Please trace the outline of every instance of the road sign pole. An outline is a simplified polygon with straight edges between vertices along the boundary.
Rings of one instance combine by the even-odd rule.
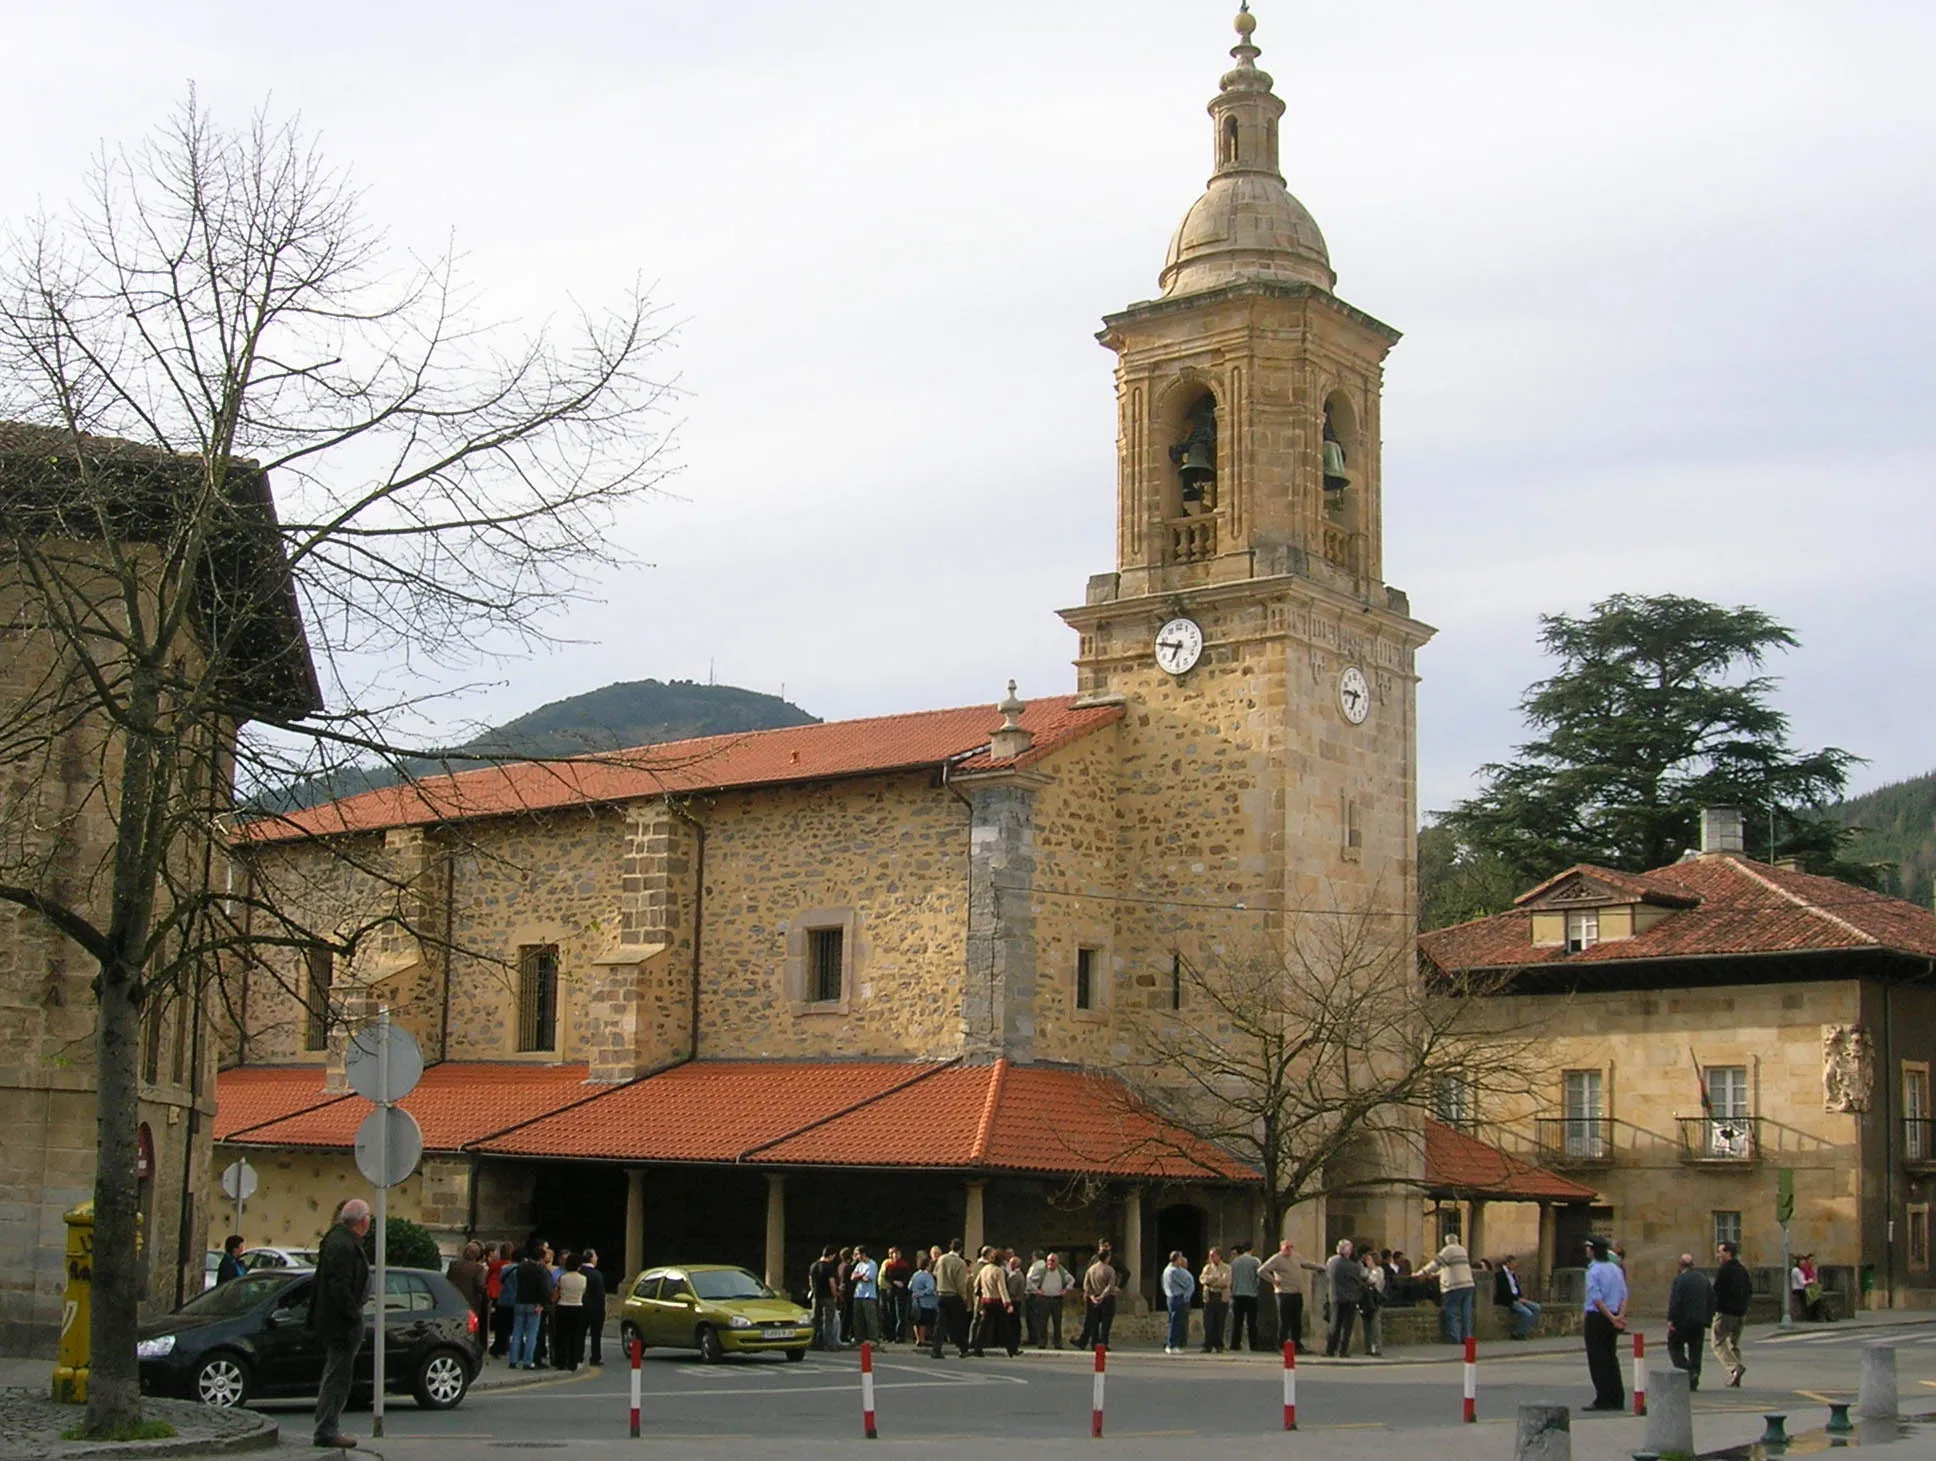
[[[1785,1221],[1782,1225],[1782,1269],[1778,1292],[1780,1303],[1779,1329],[1788,1330],[1794,1327],[1792,1312],[1792,1261],[1790,1227]]]
[[[387,1302],[387,1185],[379,1184],[376,1189],[375,1217],[376,1295],[373,1354],[373,1439],[384,1437],[384,1397]],[[387,1096],[389,1088],[389,1057],[390,1013],[385,1005],[379,1010],[377,1059],[379,1088]],[[378,1103],[383,1115],[377,1145],[378,1168],[388,1170],[388,1109],[391,1102],[386,1099]]]

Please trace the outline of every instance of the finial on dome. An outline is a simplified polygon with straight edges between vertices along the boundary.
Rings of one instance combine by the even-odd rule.
[[[1003,729],[1014,729],[1020,724],[1018,719],[1027,707],[1017,696],[1017,683],[1013,678],[1007,682],[1007,697],[996,707],[1005,717]]]
[[[1252,42],[1251,38],[1256,26],[1256,17],[1249,11],[1248,0],[1243,0],[1239,11],[1232,22],[1239,39],[1237,46],[1233,47],[1230,53],[1241,68],[1253,67],[1255,57],[1261,53]]]

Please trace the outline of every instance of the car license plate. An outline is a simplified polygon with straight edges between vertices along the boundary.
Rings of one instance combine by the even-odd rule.
[[[789,1325],[784,1327],[769,1327],[762,1330],[762,1339],[789,1339],[795,1337],[795,1329]]]

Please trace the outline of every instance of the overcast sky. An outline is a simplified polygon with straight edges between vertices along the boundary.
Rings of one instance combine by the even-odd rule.
[[[1012,675],[1026,696],[1071,690],[1074,635],[1053,615],[1113,562],[1112,359],[1092,339],[1101,315],[1153,294],[1169,233],[1202,188],[1211,151],[1206,103],[1232,44],[1227,0],[979,0],[969,5],[842,3],[235,5],[65,2],[14,9],[0,35],[0,207],[13,216],[70,198],[98,141],[136,139],[196,84],[219,119],[239,122],[267,96],[317,130],[399,241],[435,250],[453,233],[494,315],[540,318],[566,298],[609,299],[642,273],[681,329],[665,366],[683,385],[676,494],[640,508],[622,531],[644,560],[562,628],[583,643],[517,666],[460,714],[489,722],[619,678],[707,678],[777,692],[828,718],[996,700]],[[1798,740],[1862,753],[1861,788],[1936,767],[1931,547],[1935,534],[1936,7],[1916,0],[1586,5],[1537,0],[1258,0],[1257,43],[1285,101],[1284,172],[1326,233],[1342,297],[1407,332],[1390,359],[1384,417],[1388,574],[1440,635],[1421,655],[1421,804],[1442,807],[1520,736],[1515,700],[1540,675],[1535,618],[1619,591],[1681,593],[1760,606],[1797,629],[1804,646],[1775,665]]]

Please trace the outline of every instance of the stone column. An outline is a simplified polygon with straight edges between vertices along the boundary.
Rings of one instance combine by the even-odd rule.
[[[1142,1238],[1142,1192],[1140,1186],[1134,1184],[1128,1188],[1124,1201],[1124,1261],[1129,1271],[1129,1279],[1124,1291],[1127,1312],[1140,1314],[1148,1311],[1144,1288],[1145,1277]]]
[[[1553,1204],[1544,1202],[1539,1205],[1538,1232],[1538,1270],[1536,1278],[1541,1301],[1550,1301],[1554,1270],[1556,1265],[1557,1222]]]
[[[778,1292],[785,1292],[785,1175],[780,1173],[767,1173],[767,1188],[765,1270],[765,1280],[768,1286]]]
[[[627,1171],[627,1191],[625,1221],[625,1275],[628,1283],[644,1266],[645,1216],[645,1171],[639,1167]]]
[[[1570,1410],[1566,1405],[1522,1404],[1518,1406],[1514,1461],[1571,1461],[1570,1428]]]
[[[1484,1255],[1484,1217],[1485,1203],[1481,1200],[1475,1199],[1470,1201],[1466,1237],[1466,1245],[1469,1255],[1475,1261]]]
[[[1895,1420],[1898,1414],[1897,1366],[1894,1346],[1886,1344],[1871,1344],[1863,1347],[1859,1395],[1854,1414],[1857,1420]]]
[[[964,1252],[972,1267],[974,1258],[985,1244],[984,1197],[986,1182],[981,1179],[970,1179],[965,1184]]]
[[[1675,1368],[1649,1366],[1647,1390],[1647,1411],[1644,1448],[1661,1456],[1695,1456],[1689,1372]]]

